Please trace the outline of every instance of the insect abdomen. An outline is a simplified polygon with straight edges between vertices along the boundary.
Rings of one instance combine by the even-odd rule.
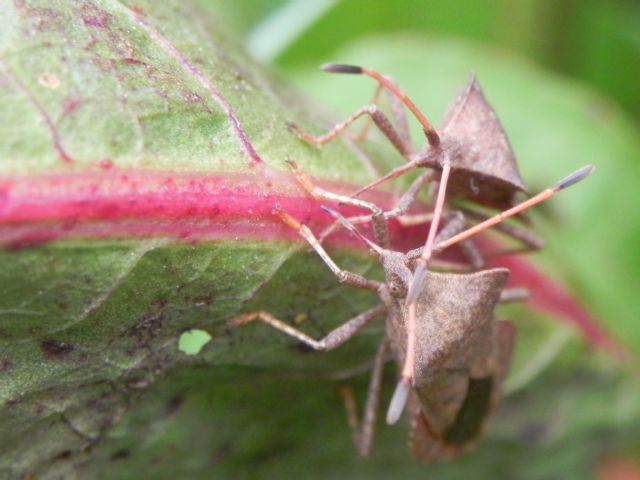
[[[457,446],[461,446],[474,440],[480,433],[481,428],[489,412],[493,383],[493,376],[477,379],[470,378],[466,396],[462,405],[454,422],[446,431],[443,437],[446,443]]]

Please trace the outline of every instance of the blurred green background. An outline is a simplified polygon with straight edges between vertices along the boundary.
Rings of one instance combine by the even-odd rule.
[[[541,67],[582,81],[613,101],[637,119],[640,115],[640,96],[637,91],[640,73],[640,3],[634,0],[489,0],[482,2],[463,0],[452,2],[417,0],[398,2],[355,0],[337,0],[299,1],[271,0],[267,1],[241,0],[230,3],[223,0],[198,0],[203,6],[226,10],[230,29],[246,33],[249,45],[257,54],[286,74],[302,65],[311,66],[317,65],[354,39],[370,34],[410,32],[461,38],[528,58]],[[283,21],[267,33],[265,25],[278,20]],[[261,33],[260,40],[250,38]]]

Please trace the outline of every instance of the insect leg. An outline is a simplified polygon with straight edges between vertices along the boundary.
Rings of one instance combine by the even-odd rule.
[[[320,244],[318,240],[313,234],[309,228],[302,224],[286,213],[278,210],[277,214],[284,223],[291,228],[297,231],[300,236],[305,239],[321,258],[329,268],[336,276],[340,282],[359,288],[371,290],[377,293],[382,285],[381,283],[366,278],[358,274],[341,269],[333,260]]]
[[[300,170],[295,162],[288,160],[287,162],[291,168],[299,183],[309,194],[315,198],[341,203],[369,210],[372,214],[372,219],[376,243],[382,247],[387,248],[389,244],[389,234],[387,222],[384,216],[384,211],[379,207],[373,203],[343,195],[337,194],[323,189],[312,183],[310,179]]]
[[[380,345],[374,357],[374,362],[369,385],[362,426],[359,425],[355,402],[352,390],[347,387],[343,387],[342,394],[346,409],[348,422],[351,429],[355,445],[361,457],[368,457],[374,440],[376,423],[380,400],[384,364],[389,344],[386,338]]]
[[[395,218],[399,218],[400,223],[405,225],[400,219],[405,215],[416,201],[420,190],[423,185],[433,180],[434,176],[433,172],[427,172],[416,179],[401,197],[393,208],[393,209],[383,212],[384,218],[387,220]],[[324,230],[319,236],[321,243],[338,228],[340,223],[336,221]],[[372,215],[364,215],[355,217],[349,217],[348,221],[355,225],[372,221]]]
[[[366,138],[372,124],[371,118],[368,117],[364,119],[364,124],[360,131],[355,135],[352,136],[351,139],[356,142],[362,141]],[[371,100],[369,103],[374,105],[378,105],[381,93],[382,93],[383,89],[382,85],[378,85],[375,90]]]
[[[542,191],[536,195],[478,224],[438,244],[434,247],[434,251],[440,251],[459,242],[475,235],[502,222],[506,219],[547,200],[559,192],[583,180],[593,172],[594,166],[588,165],[574,172],[554,185]]]
[[[331,350],[341,345],[350,339],[362,328],[373,319],[384,314],[386,310],[385,305],[380,305],[358,315],[347,321],[332,331],[320,340],[316,340],[310,337],[303,332],[278,319],[272,315],[264,311],[251,312],[237,317],[231,320],[229,324],[235,327],[259,320],[280,331],[295,338],[303,343],[316,350],[323,351]]]
[[[331,73],[356,74],[360,74],[368,76],[376,81],[395,96],[402,103],[406,106],[420,123],[430,145],[434,146],[438,146],[440,142],[439,136],[431,124],[424,115],[407,95],[401,90],[388,78],[376,71],[371,69],[352,65],[330,64],[326,64],[321,68],[325,71]]]
[[[463,231],[465,227],[465,217],[463,213],[459,211],[453,211],[447,220],[447,222],[441,230],[436,236],[435,241],[435,245]],[[478,270],[484,267],[485,262],[483,256],[471,240],[465,240],[460,242],[459,246],[470,265],[473,270]]]
[[[365,457],[369,455],[374,439],[376,422],[378,413],[381,394],[381,389],[384,365],[387,351],[390,344],[386,338],[379,347],[374,360],[374,364],[368,389],[367,400],[365,406],[364,417],[359,439],[358,449],[360,456]]]
[[[441,215],[443,211],[447,185],[451,166],[450,162],[444,162],[434,210],[434,216],[429,228],[426,242],[416,266],[405,300],[408,311],[407,327],[407,341],[406,354],[400,378],[390,404],[387,414],[387,423],[392,424],[398,420],[405,406],[410,388],[413,382],[416,353],[416,328],[417,324],[416,313],[418,296],[425,278],[429,261],[432,255],[432,251]]]
[[[575,171],[565,178],[534,196],[469,228],[433,246],[433,252],[438,253],[455,244],[470,238],[482,232],[487,229],[498,225],[508,218],[526,210],[549,199],[559,192],[585,179],[593,172],[594,168],[592,165],[588,165]],[[419,255],[423,257],[425,253],[420,254],[420,249],[415,249],[406,254],[408,259],[411,260]]]
[[[406,143],[385,114],[374,104],[362,107],[344,121],[337,124],[326,133],[319,136],[312,135],[302,130],[294,123],[288,123],[287,126],[292,132],[302,140],[315,145],[322,146],[332,141],[343,131],[362,116],[367,115],[375,124],[404,158],[408,159],[412,154],[412,146]]]

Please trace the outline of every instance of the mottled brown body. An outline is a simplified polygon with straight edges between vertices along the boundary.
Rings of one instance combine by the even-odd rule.
[[[440,152],[435,153],[425,152],[427,157],[435,157],[439,164],[446,158],[451,165],[452,172],[447,189],[450,197],[464,198],[480,204],[499,209],[510,208],[514,203],[514,198],[517,192],[524,192],[526,188],[520,176],[515,156],[504,130],[494,110],[487,101],[475,76],[471,76],[469,82],[447,113],[439,131],[441,139]]]
[[[469,371],[448,372],[452,375],[440,375],[430,382],[430,388],[441,392],[439,396],[429,398],[427,388],[416,389],[409,399],[410,430],[409,445],[412,455],[417,461],[428,462],[449,460],[475,444],[480,437],[488,419],[500,400],[504,380],[508,372],[516,336],[516,329],[510,321],[494,320],[491,329],[490,349],[486,357],[477,359],[477,365],[481,368],[473,368]]]
[[[409,395],[410,448],[415,460],[427,462],[447,459],[463,451],[475,442],[501,395],[502,384],[507,373],[515,338],[515,330],[511,322],[494,320],[494,311],[507,280],[508,271],[504,269],[492,269],[469,274],[457,274],[428,272],[419,296],[417,315],[417,349],[412,389]],[[398,365],[404,364],[406,352],[408,311],[403,298],[398,299],[381,293],[382,300],[387,307],[386,331],[394,357]]]

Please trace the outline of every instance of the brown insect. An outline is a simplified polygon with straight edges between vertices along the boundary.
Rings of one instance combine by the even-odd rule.
[[[429,168],[427,172],[419,176],[405,193],[397,209],[385,213],[386,218],[403,217],[417,197],[422,186],[428,183],[438,183],[437,193],[442,194],[446,191],[449,199],[460,198],[480,205],[503,210],[514,206],[517,193],[526,191],[519,173],[514,153],[494,110],[487,101],[475,77],[471,77],[468,84],[449,110],[440,129],[436,130],[408,96],[396,86],[391,79],[371,69],[349,65],[327,64],[322,69],[328,72],[366,75],[377,81],[378,85],[372,104],[364,107],[323,135],[316,137],[303,131],[293,124],[287,125],[299,138],[316,145],[323,145],[337,138],[345,129],[362,116],[368,116],[404,158],[407,162],[354,193],[354,197],[367,190],[418,167]],[[524,244],[524,250],[535,250],[541,248],[542,242],[532,233],[517,226],[504,224],[497,227],[502,232]],[[427,142],[418,153],[413,150],[403,106],[413,114],[422,126]],[[466,206],[444,214],[462,226],[466,222],[463,213],[475,219],[484,220],[486,216]],[[396,126],[376,105],[382,88],[388,91]],[[472,243],[466,240],[461,245],[475,269],[482,268],[484,261]],[[417,217],[422,221],[433,221],[437,230],[439,218],[435,212]],[[350,218],[355,223],[370,221],[370,216]],[[335,230],[335,224],[320,236],[321,240]],[[364,138],[370,124],[368,123],[356,139]]]
[[[407,163],[359,190],[356,195],[417,167],[426,167],[440,171],[450,169],[449,191],[451,197],[461,197],[486,205],[502,209],[513,206],[515,193],[526,190],[518,170],[515,156],[504,131],[493,109],[487,101],[477,81],[476,77],[472,75],[467,86],[458,97],[446,115],[442,127],[437,131],[407,95],[397,87],[391,79],[371,69],[350,65],[329,64],[322,67],[324,71],[333,73],[361,74],[373,78],[379,85],[371,105],[365,106],[324,135],[316,137],[302,131],[294,124],[289,124],[289,128],[305,141],[318,145],[323,145],[333,140],[361,116],[367,115],[405,159]],[[418,152],[414,152],[402,106],[406,106],[421,124],[427,140],[426,145]],[[381,88],[388,90],[397,126],[396,128],[376,104]],[[357,138],[364,138],[366,127]]]
[[[426,270],[426,258],[478,233],[527,208],[549,198],[555,193],[583,179],[592,171],[592,167],[585,167],[538,195],[470,229],[452,236],[443,229],[426,247],[403,253],[388,249],[387,221],[377,206],[364,201],[326,191],[315,185],[290,162],[298,181],[314,197],[368,208],[372,213],[376,242],[368,240],[349,221],[333,210],[324,207],[338,222],[363,241],[384,269],[385,281],[381,283],[341,269],[331,258],[310,229],[282,211],[276,212],[280,219],[305,239],[342,283],[373,291],[378,295],[381,303],[349,320],[318,341],[264,311],[248,313],[232,320],[230,324],[237,326],[259,320],[295,338],[316,350],[331,350],[346,342],[374,318],[386,315],[386,334],[376,354],[362,428],[358,426],[353,413],[350,422],[357,431],[354,435],[359,453],[364,456],[368,455],[372,445],[379,401],[384,360],[389,349],[401,369],[399,383],[388,410],[387,423],[396,423],[408,400],[411,419],[411,450],[416,459],[426,461],[451,457],[473,444],[478,437],[491,411],[500,398],[502,384],[507,371],[515,335],[513,326],[508,322],[494,320],[494,307],[505,294],[504,287],[508,274],[507,269],[495,269],[469,273],[437,273]],[[432,260],[430,266],[438,267],[438,260]]]

